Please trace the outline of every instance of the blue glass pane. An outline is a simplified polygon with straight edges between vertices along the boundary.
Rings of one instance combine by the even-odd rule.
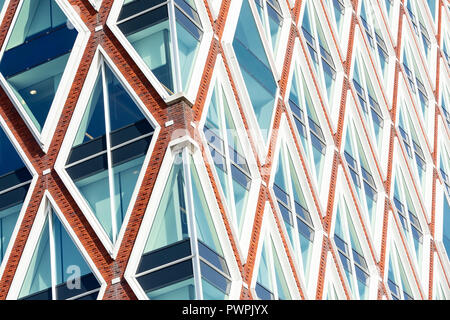
[[[122,128],[128,125],[133,124],[145,118],[139,108],[110,68],[105,63],[105,73],[108,89],[108,98],[111,132]]]
[[[88,103],[86,110],[76,136],[73,147],[75,147],[81,144],[86,143],[100,137],[104,136],[106,133],[105,124],[104,101],[103,83],[101,73],[99,73]],[[106,148],[106,145],[103,147]]]
[[[50,254],[50,246],[48,226],[48,218],[47,218],[43,229],[33,254],[33,256],[29,264],[27,272],[18,298],[23,298],[27,296],[32,295],[41,291],[51,288],[51,277]]]
[[[167,4],[156,9],[152,10],[119,24],[119,27],[133,47],[153,73],[169,92],[173,93],[174,89],[173,75],[172,71],[171,54],[170,31],[168,16],[168,11]],[[136,12],[130,13],[125,18],[130,16]]]
[[[41,131],[44,125],[70,54],[78,33],[70,23],[54,0],[41,0],[37,1],[25,0],[22,4],[6,47],[5,52],[0,63],[0,70],[7,80],[13,91],[38,130]]]
[[[249,5],[248,0],[244,0],[242,6],[233,42],[233,46],[247,89],[254,110],[264,138],[267,139],[275,101],[275,94],[277,89],[277,85],[275,81],[257,29],[256,24]]]
[[[145,248],[144,253],[150,252],[174,243],[189,237],[187,223],[185,199],[185,184],[183,174],[183,169],[181,164],[175,164],[172,168],[161,198],[159,205]],[[181,163],[181,158],[176,158],[176,162]]]
[[[53,235],[55,243],[56,278],[57,284],[60,284],[67,281],[70,276],[74,274],[74,271],[81,276],[83,276],[91,272],[89,267],[63,226],[56,215],[52,213]]]
[[[199,177],[192,157],[190,163],[192,183],[192,188],[194,204],[194,210],[197,229],[197,233],[198,239],[208,246],[208,247],[216,252],[222,256],[223,254],[222,250],[209,209],[203,189],[201,185]]]

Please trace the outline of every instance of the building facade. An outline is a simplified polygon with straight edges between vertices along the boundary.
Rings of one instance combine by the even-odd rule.
[[[363,299],[450,299],[450,39],[450,3],[444,0],[1,0],[0,27],[0,299]]]

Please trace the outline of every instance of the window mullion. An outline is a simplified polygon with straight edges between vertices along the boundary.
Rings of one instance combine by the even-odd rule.
[[[192,179],[190,167],[191,163],[189,157],[189,152],[187,148],[184,148],[182,152],[183,171],[183,175],[185,178],[185,185],[187,205],[186,208],[187,214],[186,214],[188,226],[192,256],[193,254],[192,263],[194,278],[196,300],[202,300],[203,296],[201,276],[200,262],[198,244],[198,240],[195,217],[195,212],[192,185]]]
[[[105,118],[106,140],[107,154],[108,172],[108,176],[110,199],[109,198],[111,211],[110,213],[112,229],[112,240],[115,244],[117,233],[117,229],[116,212],[114,198],[114,177],[112,164],[111,141],[110,135],[111,131],[110,120],[109,106],[108,91],[107,81],[105,71],[105,63],[102,58],[101,67],[102,78],[103,92],[104,110]]]
[[[57,299],[56,292],[57,276],[56,278],[56,262],[55,241],[54,236],[53,225],[52,216],[50,207],[47,207],[45,214],[47,217],[49,230],[43,230],[43,232],[49,232],[49,236],[50,256],[50,264],[51,278],[52,300],[56,300]],[[44,226],[45,228],[45,223]]]

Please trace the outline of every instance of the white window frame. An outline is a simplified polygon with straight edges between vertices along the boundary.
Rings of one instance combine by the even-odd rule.
[[[41,235],[44,230],[46,218],[52,214],[52,208],[69,236],[90,269],[95,276],[100,285],[100,289],[97,300],[101,300],[106,290],[107,284],[91,257],[75,233],[54,199],[48,190],[46,189],[35,218],[27,241],[25,245],[14,277],[12,281],[10,289],[6,298],[8,300],[17,300],[19,296],[22,286],[28,271],[28,268]],[[56,283],[54,266],[55,252],[50,240],[51,261],[52,269],[52,297],[55,298],[55,287]]]
[[[329,18],[333,31],[337,36],[339,40],[338,46],[339,46],[343,55],[343,60],[345,61],[347,57],[348,51],[348,47],[350,35],[349,29],[351,25],[352,16],[353,8],[351,2],[348,0],[338,0],[343,6],[342,22],[340,33],[336,21],[336,16],[335,16],[333,0],[325,0],[326,14]]]
[[[116,257],[123,239],[128,222],[140,189],[143,180],[160,131],[160,126],[148,109],[115,65],[104,49],[99,45],[96,50],[94,58],[87,76],[66,134],[54,167],[76,202],[80,209],[84,214],[110,255],[114,258]],[[139,108],[143,115],[154,128],[152,139],[137,180],[135,189],[130,200],[130,204],[118,233],[115,243],[112,242],[103,227],[98,220],[86,200],[82,195],[65,169],[66,163],[85,111],[101,68],[103,62],[107,65]],[[113,168],[108,166],[110,171]]]
[[[338,268],[333,258],[332,253],[328,251],[326,259],[326,269],[325,273],[323,289],[323,293],[321,298],[323,301],[327,297],[329,289],[331,284],[336,291],[337,296],[337,300],[347,300],[347,296],[345,291],[337,268]],[[345,277],[345,273],[341,276]],[[335,257],[338,259],[340,257]]]
[[[267,0],[262,0],[264,8],[263,7],[265,21],[264,25],[258,12],[254,15],[255,19],[259,21],[263,30],[263,34],[264,36],[260,38],[264,42],[268,42],[263,45],[268,45],[270,54],[272,55],[271,59],[273,60],[277,73],[274,73],[275,80],[279,80],[281,76],[282,71],[286,53],[286,48],[288,44],[289,38],[289,33],[291,26],[293,20],[292,20],[288,6],[286,1],[280,0],[276,0],[279,4],[281,9],[282,21],[282,25],[280,31],[280,36],[279,40],[278,45],[275,52],[272,46],[272,41],[271,39],[269,22],[267,10]],[[255,7],[256,8],[255,0],[249,0]],[[263,28],[265,24],[266,28]]]
[[[48,151],[67,98],[70,91],[84,53],[84,50],[90,38],[90,31],[85,25],[75,8],[66,1],[62,0],[55,0],[58,5],[68,19],[78,32],[78,34],[66,65],[61,79],[50,108],[44,125],[40,133],[36,127],[28,114],[23,107],[15,93],[2,74],[0,74],[0,84],[3,88],[34,137],[45,153]],[[18,17],[24,0],[19,3],[17,8],[9,30],[2,47],[0,50],[0,56],[2,58]],[[2,14],[5,14],[5,10],[2,10]],[[5,2],[6,6],[10,2]]]
[[[186,204],[189,212],[187,217],[190,233],[194,278],[196,289],[196,297],[202,297],[201,282],[201,276],[198,251],[198,241],[196,235],[195,224],[192,220],[192,191],[190,186],[190,174],[188,157],[192,156],[207,203],[214,226],[218,236],[227,266],[230,272],[231,284],[229,296],[229,300],[239,299],[242,287],[242,283],[241,273],[237,263],[233,249],[229,241],[229,237],[223,221],[223,216],[218,206],[202,156],[200,146],[191,138],[187,136],[183,136],[170,142],[166,152],[154,186],[152,194],[141,224],[124,276],[133,291],[139,300],[149,300],[138,281],[136,275],[142,255],[144,251],[147,240],[149,234],[158,209],[160,200],[164,194],[165,186],[169,176],[172,166],[177,159],[177,156],[182,152],[183,162],[183,171],[188,174],[186,178],[187,194],[187,199]]]

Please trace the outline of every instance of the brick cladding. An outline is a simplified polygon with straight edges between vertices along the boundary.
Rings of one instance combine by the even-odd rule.
[[[350,298],[351,294],[344,281],[345,276],[338,263],[338,253],[329,239],[332,235],[331,224],[336,193],[338,169],[342,167],[346,183],[351,185],[350,175],[339,152],[335,151],[332,159],[328,200],[325,208],[321,208],[319,198],[313,188],[314,181],[307,169],[306,160],[301,150],[301,143],[296,136],[294,122],[284,103],[286,95],[295,41],[299,39],[302,55],[306,60],[310,76],[315,73],[301,29],[298,25],[304,1],[286,2],[290,10],[293,23],[290,27],[284,62],[279,82],[280,96],[276,107],[272,134],[265,159],[261,159],[257,152],[256,143],[245,116],[239,92],[234,80],[221,42],[228,15],[233,14],[230,10],[230,0],[223,0],[216,21],[207,1],[203,1],[215,36],[211,42],[196,99],[193,106],[182,100],[170,105],[166,104],[128,53],[105,23],[114,0],[103,0],[98,13],[87,0],[69,0],[71,6],[77,6],[79,15],[91,33],[47,153],[43,152],[4,90],[0,86],[0,114],[37,173],[38,177],[17,236],[0,281],[0,299],[6,298],[45,190],[49,192],[107,283],[107,287],[103,299],[136,299],[135,295],[125,279],[124,274],[169,142],[177,137],[174,132],[188,133],[201,147],[202,154],[243,281],[249,285],[256,274],[255,262],[264,211],[267,204],[272,208],[267,212],[276,212],[276,201],[267,188],[277,139],[277,131],[283,114],[287,116],[289,130],[293,136],[301,166],[304,170],[308,185],[312,191],[315,208],[322,218],[324,237],[319,266],[319,273],[315,298],[320,300],[323,296],[328,252],[337,269],[346,297]],[[154,117],[161,128],[135,204],[116,258],[113,260],[97,236],[59,176],[53,168],[98,45],[102,47]],[[190,126],[191,122],[198,123],[206,106],[206,97],[211,84],[212,74],[218,53],[222,55],[226,69],[251,146],[263,183],[260,188],[252,227],[250,244],[244,264],[240,256],[225,210],[219,191],[220,185],[213,178],[212,167],[207,160],[207,151],[197,128]],[[349,1],[353,7],[349,30],[344,31],[350,33],[346,56],[337,49],[339,56],[335,62],[341,66],[344,73],[337,128],[335,132],[316,78],[312,76],[314,87],[317,91],[327,126],[323,129],[330,132],[338,149],[342,146],[344,119],[349,91],[353,100],[357,101],[356,92],[349,83],[356,27],[362,30],[362,24],[357,14],[358,0]],[[397,123],[396,115],[399,78],[402,72],[400,57],[402,30],[405,26],[404,5],[402,0],[398,20],[398,31],[396,35],[389,34],[389,41],[396,39],[395,53],[396,57],[394,87],[390,113],[392,122]],[[386,270],[385,266],[388,217],[392,214],[394,206],[386,197],[383,216],[381,254],[377,261],[372,242],[368,240],[371,256],[377,266],[382,280]],[[278,214],[274,214],[275,219],[296,285],[300,298],[306,298],[305,290],[302,285]],[[389,140],[387,175],[383,182],[386,194],[390,194],[392,178],[392,165],[395,139],[399,140],[399,134],[392,124]],[[430,254],[430,274],[428,288],[418,289],[422,298],[430,298],[433,291],[433,265],[447,258],[437,251],[433,239]],[[0,28],[0,47],[4,43],[7,32],[11,25],[19,0],[11,0]],[[439,102],[439,79],[442,67],[447,76],[450,71],[446,64],[441,65],[442,51],[437,49],[437,58],[435,98]],[[433,177],[431,221],[429,225],[432,237],[434,236],[437,171]],[[334,47],[339,48],[339,41],[331,25],[332,18],[328,16],[325,4],[321,2],[327,23],[327,32],[331,33]],[[437,149],[438,139],[437,124],[439,118],[445,118],[440,109],[436,104],[433,150]],[[442,19],[449,19],[449,11],[439,10],[436,39],[440,43],[442,29],[441,24]],[[387,287],[383,281],[379,281],[378,299],[387,298]],[[252,292],[244,285],[241,292],[241,299],[252,299]],[[357,208],[357,216],[362,221],[361,212],[357,205],[356,195],[352,190],[351,197]],[[434,165],[439,165],[435,150],[432,154]],[[167,127],[163,124],[172,119],[175,124]],[[361,223],[365,236],[369,239],[365,224]],[[381,177],[381,164],[376,162],[378,173]],[[366,49],[370,51],[367,39],[363,37]],[[418,275],[414,272],[414,278],[420,288]],[[120,281],[114,285],[110,281],[118,277]],[[445,270],[445,280],[449,286],[449,277]],[[390,100],[383,91],[383,97],[386,103]],[[369,142],[372,157],[376,152]],[[364,135],[369,136],[363,120]],[[448,140],[449,132],[445,127],[444,135]],[[389,24],[383,15],[385,26],[389,30]],[[439,8],[444,6],[444,0],[439,0]],[[47,169],[51,169],[50,174],[42,174]],[[102,30],[95,31],[96,27],[102,25]],[[434,252],[438,255],[438,262],[434,258]],[[378,85],[382,82],[376,74]],[[401,225],[396,218],[397,228]],[[374,59],[369,55],[372,65]],[[410,255],[407,260],[412,263]]]

